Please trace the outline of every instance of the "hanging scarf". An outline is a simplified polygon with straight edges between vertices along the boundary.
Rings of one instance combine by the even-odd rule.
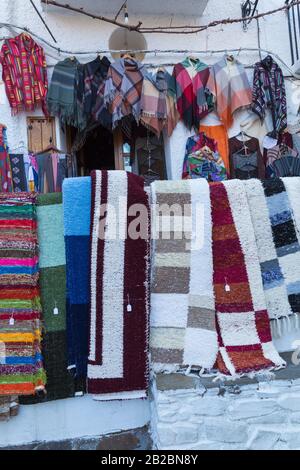
[[[127,116],[133,115],[137,123],[139,122],[140,114],[140,107],[143,81],[145,72],[144,69],[144,65],[132,59],[121,59],[111,64],[109,69],[105,85],[104,96],[104,101],[108,107],[112,115],[112,127],[115,128],[122,119]]]

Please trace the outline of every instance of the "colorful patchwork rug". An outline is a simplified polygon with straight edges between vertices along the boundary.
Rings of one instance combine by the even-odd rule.
[[[75,390],[74,380],[67,368],[66,298],[66,269],[63,227],[63,210],[61,193],[38,195],[37,202],[37,214],[39,249],[39,257],[41,300],[43,319],[43,332],[42,351],[47,378],[46,394],[40,397],[34,396],[20,398],[20,404],[29,404],[65,398],[74,396]]]
[[[149,306],[149,266],[150,244],[150,210],[143,179],[133,174],[122,171],[95,171],[91,173],[92,184],[90,279],[91,286],[90,309],[90,330],[88,372],[88,392],[94,394],[94,398],[100,400],[126,399],[146,397],[148,385],[148,328]],[[136,226],[136,233],[131,232]]]
[[[88,342],[89,303],[90,299],[89,273],[90,231],[91,195],[91,181],[90,177],[77,177],[65,179],[63,183],[63,195],[64,229],[66,256],[67,296],[67,334],[68,368],[76,378],[77,382],[76,388],[78,389],[80,383],[85,383],[87,374]]]
[[[0,193],[0,395],[30,395],[45,389],[46,376],[43,368],[40,343],[41,339],[41,325],[40,320],[41,310],[38,271],[39,267],[36,212],[36,196],[28,193],[12,193],[8,194]]]
[[[218,346],[215,321],[211,235],[211,212],[209,186],[204,179],[180,181],[157,181],[151,185],[153,210],[152,220],[154,241],[153,240],[151,306],[151,355],[152,365],[155,372],[172,372],[184,367],[213,368],[217,356]]]
[[[294,178],[286,178],[284,180],[280,179],[263,181],[253,180],[245,182],[245,186],[255,234],[267,307],[271,319],[277,319],[294,315],[300,312],[300,242],[295,216],[299,219],[299,191],[297,194],[297,185],[293,183]],[[285,183],[290,188],[286,191]],[[294,210],[291,205],[291,199],[293,202]],[[298,178],[294,179],[297,184]]]
[[[267,312],[254,233],[244,185],[242,181],[233,180],[223,183],[217,183],[210,185],[212,213],[213,262],[214,270],[213,278],[215,295],[217,323],[219,338],[219,351],[217,366],[221,373],[236,376],[246,373],[262,370],[266,370],[286,365],[275,349],[272,342],[269,317]]]

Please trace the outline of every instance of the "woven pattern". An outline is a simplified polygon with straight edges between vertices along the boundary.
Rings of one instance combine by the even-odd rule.
[[[44,330],[42,346],[42,351],[47,378],[46,390],[47,394],[40,397],[33,396],[20,398],[20,404],[29,404],[74,396],[75,387],[74,380],[67,370],[67,349],[66,326],[66,279],[65,256],[63,229],[63,218],[62,195],[58,193],[39,195],[37,201],[37,214],[40,260],[40,283]]]
[[[292,315],[300,311],[300,247],[295,224],[293,211],[282,179],[261,182],[252,180],[245,184],[256,240],[266,301],[270,318],[275,319]]]
[[[148,277],[150,242],[150,209],[142,178],[123,171],[95,171],[91,173],[92,183],[92,204],[90,280],[91,284],[89,353],[88,370],[88,392],[95,394],[95,399],[102,400],[140,398],[145,397],[148,386],[148,349],[149,281]],[[136,218],[129,213],[133,204],[139,204],[146,209],[146,226],[142,230],[143,236],[133,239],[128,232],[130,225]],[[102,207],[106,207],[106,214],[103,213]]]
[[[24,395],[33,394],[38,390],[44,390],[46,378],[43,368],[40,347],[41,334],[40,315],[41,311],[40,296],[38,281],[38,254],[36,208],[36,200],[35,195],[24,193],[13,193],[6,195],[2,193],[0,197],[0,331],[0,395],[9,395],[13,394]]]
[[[216,310],[219,338],[219,353],[217,362],[218,368],[222,373],[234,375],[271,368],[284,365],[284,361],[280,358],[273,345],[271,337],[270,324],[264,295],[254,234],[245,190],[242,181],[234,180],[228,182],[212,184],[210,188],[212,211],[213,256],[214,272],[213,278],[216,304]]]
[[[156,218],[153,257],[153,275],[151,295],[151,357],[153,365],[155,371],[175,371],[184,366],[196,366],[211,369],[216,361],[218,347],[216,330],[212,278],[211,220],[209,189],[207,182],[203,180],[191,180],[182,182],[166,181],[152,183],[152,202],[155,206],[155,212]],[[178,210],[174,213],[164,214],[163,207],[175,208],[174,203]],[[170,236],[166,231],[165,221],[171,229]],[[198,228],[204,226],[204,234]],[[198,234],[199,239],[193,235]]]

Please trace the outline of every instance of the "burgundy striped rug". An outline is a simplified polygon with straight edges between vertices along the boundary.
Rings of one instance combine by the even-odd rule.
[[[94,399],[105,400],[139,398],[145,397],[148,384],[148,336],[149,288],[150,212],[148,197],[144,189],[143,180],[138,176],[122,171],[95,171],[91,173],[92,183],[91,232],[91,260],[90,277],[91,289],[89,355],[88,366],[88,392],[95,395]],[[139,238],[127,236],[130,228],[134,228],[136,219],[139,215],[135,210],[134,204],[141,204],[143,208],[143,215],[146,221],[141,228],[144,236]]]

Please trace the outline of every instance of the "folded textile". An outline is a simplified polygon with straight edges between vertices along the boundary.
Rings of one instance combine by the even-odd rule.
[[[298,230],[295,225],[294,215],[289,198],[289,194],[286,190],[285,183],[280,179],[261,182],[252,180],[245,183],[249,207],[255,234],[267,307],[271,320],[289,316],[300,312],[300,247]],[[294,193],[290,186],[294,183],[288,183],[290,190],[290,195]],[[293,180],[295,178],[288,178],[283,181]],[[294,207],[297,211],[298,200]],[[293,202],[297,196],[293,195]]]
[[[151,294],[151,335],[150,340],[152,365],[155,372],[175,371],[183,367],[193,366],[210,369],[214,366],[218,349],[214,307],[211,235],[211,211],[208,182],[201,180],[171,181],[157,181],[151,185],[155,219],[151,221],[155,227],[153,247],[153,274]]]
[[[212,213],[213,262],[214,270],[213,276],[216,306],[217,325],[219,337],[219,353],[217,361],[217,367],[221,373],[237,376],[241,374],[284,366],[285,362],[279,356],[272,342],[269,317],[267,312],[254,233],[245,189],[243,181],[233,180],[223,183],[217,183],[210,185]]]
[[[74,369],[77,381],[84,381],[87,374],[88,340],[88,327],[89,284],[89,266],[90,232],[91,192],[91,181],[90,177],[66,178],[63,183],[64,234],[65,238],[66,260],[67,292],[67,335],[68,365],[69,369]]]
[[[40,344],[41,338],[41,331],[40,316],[41,312],[40,295],[38,279],[38,250],[36,212],[36,195],[26,193],[12,193],[8,194],[0,193],[0,200],[0,341],[0,395],[29,395],[45,388],[46,376],[43,368]]]
[[[92,181],[91,240],[90,267],[90,323],[88,373],[88,392],[95,394],[95,399],[103,400],[141,398],[146,396],[148,385],[148,343],[149,285],[150,220],[150,211],[147,194],[144,189],[143,179],[135,175],[121,171],[93,171],[91,175]],[[140,236],[134,236],[130,231],[137,217],[131,215],[134,205],[139,205],[145,218],[141,221]]]
[[[65,398],[74,396],[75,390],[74,380],[67,368],[67,343],[66,320],[66,268],[63,226],[63,216],[62,195],[58,193],[51,193],[44,195],[39,195],[37,199],[37,213],[39,248],[39,257],[41,300],[44,330],[42,346],[42,351],[47,378],[46,394],[40,397],[33,396],[27,397],[20,397],[20,404],[29,404]]]

